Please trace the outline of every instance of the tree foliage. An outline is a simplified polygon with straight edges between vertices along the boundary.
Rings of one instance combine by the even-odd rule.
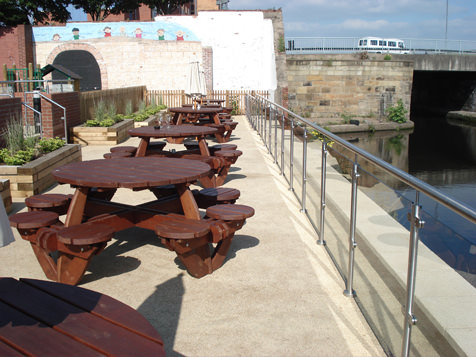
[[[138,8],[140,4],[140,1],[128,0],[113,1],[111,0],[70,0],[76,9],[81,9],[85,12],[90,15],[93,21],[101,21],[105,19],[108,15],[113,14],[118,14],[132,11]]]
[[[9,26],[15,26],[21,24],[27,24],[48,23],[48,21],[65,22],[70,18],[70,14],[67,9],[70,0],[39,0],[33,1],[19,0],[15,1],[7,0],[0,0],[0,27]]]
[[[190,3],[190,0],[168,0],[170,1],[164,0],[146,0],[141,2],[142,3],[149,6],[151,8],[156,8],[158,16],[159,15],[166,15],[171,14],[176,10],[182,5],[189,3]]]

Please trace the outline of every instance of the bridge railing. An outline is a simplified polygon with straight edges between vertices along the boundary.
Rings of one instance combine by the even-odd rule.
[[[358,43],[360,38],[352,37],[287,37],[285,41],[286,53],[291,54],[333,53],[345,53],[358,52],[363,50],[358,48]],[[405,42],[405,49],[414,54],[433,53],[443,53],[476,54],[476,41],[460,40],[430,39],[400,38]]]
[[[476,286],[476,242],[474,235],[476,228],[476,210],[453,199],[435,188],[346,141],[312,122],[261,96],[247,96],[246,115],[253,128],[259,133],[268,152],[300,204],[300,209],[314,227],[318,244],[324,245],[345,283],[344,295],[354,298],[388,356],[442,356],[469,355],[472,347],[463,330],[476,329],[474,314],[474,297]],[[450,228],[446,223],[446,217],[452,217],[458,225]],[[394,142],[402,150],[403,143]]]

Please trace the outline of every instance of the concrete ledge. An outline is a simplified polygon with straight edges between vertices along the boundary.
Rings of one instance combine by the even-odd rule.
[[[447,113],[447,119],[457,120],[465,122],[474,123],[476,124],[476,112],[462,111],[452,111]]]
[[[408,121],[404,123],[386,122],[368,122],[362,120],[359,125],[347,124],[325,125],[321,125],[328,130],[333,133],[344,133],[361,132],[384,131],[393,131],[413,129],[415,124],[411,121]]]

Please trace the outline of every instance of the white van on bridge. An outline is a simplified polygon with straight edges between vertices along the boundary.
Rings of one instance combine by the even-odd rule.
[[[399,39],[387,39],[375,37],[366,37],[359,39],[358,50],[376,53],[386,53],[407,54],[411,51],[405,48],[405,44],[403,40]]]

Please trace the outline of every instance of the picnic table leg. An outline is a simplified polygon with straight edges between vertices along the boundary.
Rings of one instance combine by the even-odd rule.
[[[204,136],[200,136],[199,138],[198,136],[198,143],[201,155],[204,156],[209,157],[210,155],[209,149],[205,139]]]
[[[57,281],[58,276],[57,269],[57,265],[53,259],[46,250],[31,242],[31,246],[38,261],[46,277],[51,280]]]
[[[215,174],[211,173],[210,176],[200,178],[200,182],[204,188],[213,188],[217,187],[216,179]]]
[[[225,166],[221,168],[217,174],[216,181],[216,187],[221,186],[223,185],[225,181],[230,168],[230,166]]]
[[[148,145],[150,141],[150,138],[147,137],[147,138],[142,137],[139,144],[138,148],[137,148],[135,157],[142,157],[146,156],[146,153]]]
[[[84,274],[89,263],[89,259],[87,259],[65,253],[61,253],[58,259],[58,268],[57,281],[63,283],[71,285],[76,285],[80,281]]]
[[[190,274],[196,278],[200,278],[208,274],[211,274],[213,271],[211,260],[210,251],[208,244],[196,248],[189,252],[181,254],[176,253],[183,264],[184,264]]]
[[[222,266],[227,256],[227,253],[231,245],[234,234],[232,234],[232,235],[218,242],[213,253],[211,260],[212,267],[213,271],[214,271]]]
[[[89,190],[89,188],[85,187],[77,187],[70,204],[68,209],[67,216],[65,222],[65,227],[67,227],[78,224],[81,224],[83,217],[86,202]]]
[[[175,184],[176,188],[179,195],[183,210],[185,217],[192,219],[200,220],[201,218],[199,211],[198,206],[193,195],[193,194],[185,184]]]

